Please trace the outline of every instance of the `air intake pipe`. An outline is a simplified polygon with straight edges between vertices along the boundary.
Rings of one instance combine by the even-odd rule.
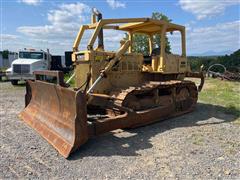
[[[98,35],[98,48],[103,49],[104,49],[103,34],[103,29],[101,28]],[[97,21],[99,22],[102,18],[102,14],[95,8],[92,9],[93,14],[97,17]]]

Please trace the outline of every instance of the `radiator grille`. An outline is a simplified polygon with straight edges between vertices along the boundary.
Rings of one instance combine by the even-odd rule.
[[[22,65],[14,64],[13,67],[13,71],[14,73],[23,74],[31,72],[30,71],[30,65]]]

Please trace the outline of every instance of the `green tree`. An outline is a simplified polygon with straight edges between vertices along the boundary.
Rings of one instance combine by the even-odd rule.
[[[134,34],[133,37],[133,52],[143,53],[144,55],[148,55],[149,53],[149,47],[148,36],[143,34]],[[170,19],[165,15],[161,13],[157,12],[153,12],[152,14],[152,18],[155,19],[160,20],[164,20],[168,22],[169,22],[173,21]],[[161,38],[160,40],[160,35],[154,35],[153,38],[153,48],[160,48]],[[165,50],[167,53],[171,53],[171,48],[170,43],[166,35],[166,45]],[[128,35],[127,33],[125,39],[128,39]]]
[[[161,13],[157,12],[153,12],[152,14],[152,18],[154,19],[167,21],[168,22],[172,22],[172,20],[167,17],[167,16]],[[160,40],[160,35],[154,35],[153,40],[154,48],[160,48],[161,38]],[[171,48],[170,43],[166,35],[165,37],[166,39],[165,50],[167,53],[171,53]]]
[[[199,57],[195,56],[195,57],[192,56],[188,57],[189,63],[190,61],[191,69],[194,71],[199,71],[201,65],[204,65],[204,70],[207,70],[211,65],[216,64],[220,64],[224,65],[227,69],[228,71],[235,72],[240,72],[240,49],[238,49],[238,50],[229,55],[221,56],[211,56],[209,57],[205,56]],[[219,72],[221,72],[222,68],[217,66],[212,69],[213,70]]]
[[[3,50],[2,52],[2,56],[4,59],[8,59],[9,51],[7,50]]]

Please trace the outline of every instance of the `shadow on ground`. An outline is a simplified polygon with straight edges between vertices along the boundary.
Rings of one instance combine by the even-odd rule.
[[[123,137],[116,136],[116,133],[108,133],[104,135],[91,139],[84,145],[78,150],[69,157],[69,160],[74,160],[88,156],[110,156],[114,155],[125,156],[136,156],[138,155],[137,151],[145,149],[151,148],[152,146],[150,139],[156,135],[175,128],[185,127],[200,126],[230,122],[235,120],[239,117],[226,113],[229,112],[228,108],[223,107],[215,105],[199,103],[198,104],[195,111],[191,113],[178,117],[170,119],[135,129],[126,130],[128,135],[129,136]]]

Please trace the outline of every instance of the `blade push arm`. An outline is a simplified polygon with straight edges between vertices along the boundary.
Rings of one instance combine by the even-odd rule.
[[[115,56],[107,65],[101,72],[99,76],[95,81],[92,86],[88,89],[87,94],[91,93],[91,92],[94,88],[103,78],[107,76],[107,74],[117,62],[121,61],[121,57],[128,49],[130,45],[130,41],[129,40],[125,42],[123,46],[121,46],[121,47],[118,51]]]
[[[101,73],[105,73],[105,74],[109,72],[115,64],[116,62],[121,61],[121,57],[128,49],[130,45],[130,41],[129,40],[125,42],[118,51],[115,56],[107,65]]]

